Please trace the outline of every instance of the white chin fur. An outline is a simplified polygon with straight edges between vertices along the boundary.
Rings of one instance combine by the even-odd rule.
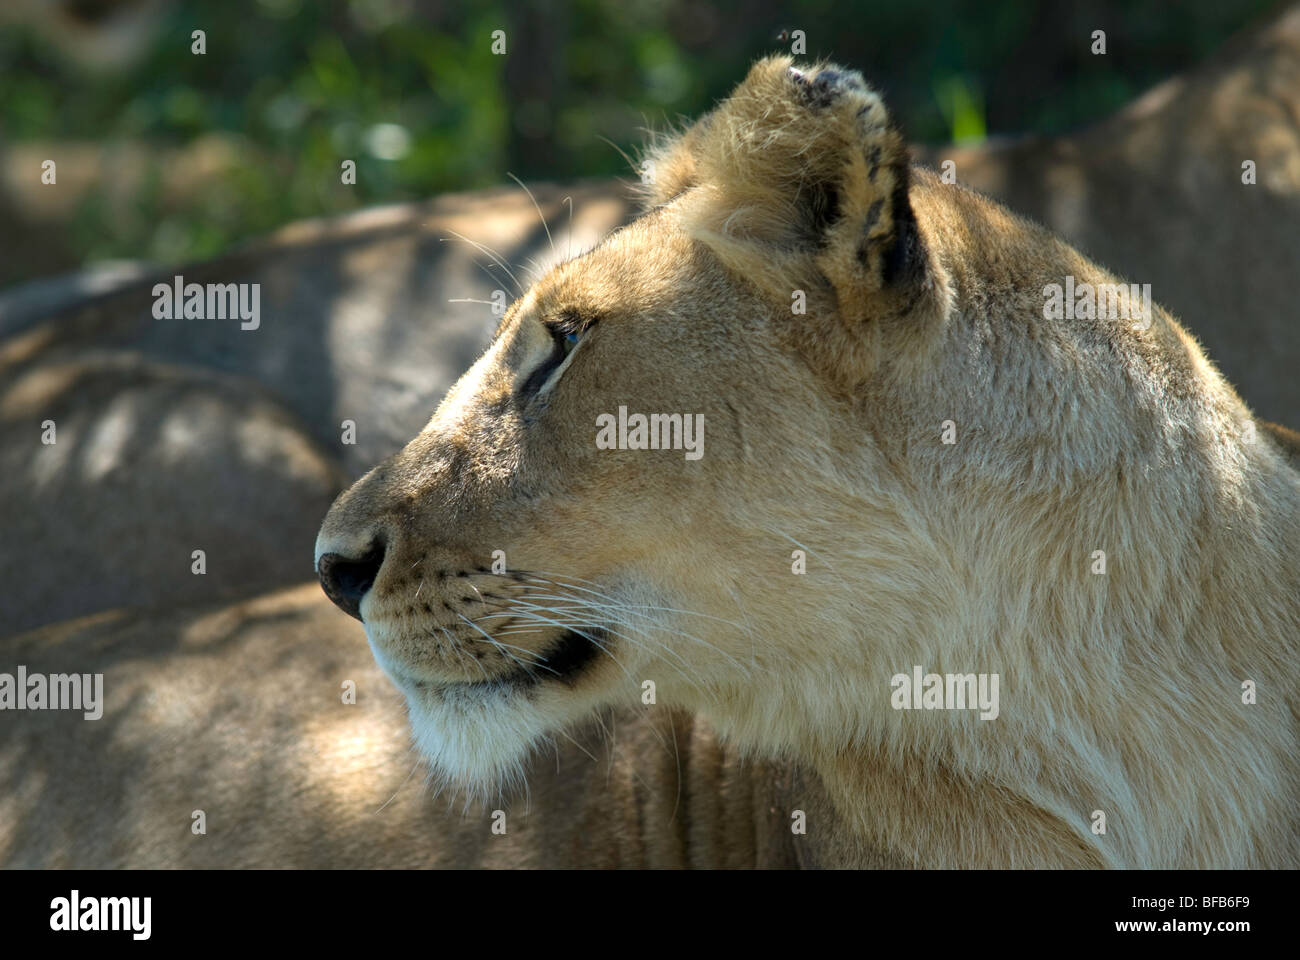
[[[522,784],[524,763],[534,745],[548,730],[536,706],[522,692],[507,685],[496,689],[481,687],[422,689],[414,686],[392,664],[367,627],[367,633],[374,658],[407,700],[409,720],[416,746],[430,764],[437,786],[465,795],[467,800],[484,800],[498,796]]]
[[[416,745],[429,762],[437,779],[472,798],[488,799],[522,783],[525,762],[534,744],[545,735],[548,726],[537,711],[519,691],[503,688],[485,691],[452,689],[430,694],[407,694],[411,726]]]

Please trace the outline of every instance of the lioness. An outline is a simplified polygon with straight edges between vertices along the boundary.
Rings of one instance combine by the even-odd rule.
[[[553,269],[510,308],[491,346],[449,393],[423,432],[339,497],[322,526],[315,555],[325,593],[364,624],[375,658],[406,696],[416,741],[443,781],[474,796],[512,785],[539,740],[614,705],[698,710],[744,750],[795,759],[817,773],[845,835],[891,860],[932,867],[1227,867],[1300,865],[1295,657],[1300,636],[1299,474],[1186,333],[1161,307],[1101,318],[1086,296],[1120,282],[1051,235],[983,198],[910,165],[884,105],[857,74],[828,64],[801,69],[782,57],[763,59],[717,110],[653,149],[646,212],[592,251]]]

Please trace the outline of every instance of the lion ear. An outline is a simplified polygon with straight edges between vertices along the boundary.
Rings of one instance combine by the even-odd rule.
[[[698,182],[695,159],[698,142],[709,127],[713,114],[709,113],[702,116],[684,130],[655,133],[643,149],[636,169],[640,177],[639,192],[641,212],[645,213],[676,198]]]
[[[761,59],[726,101],[675,141],[651,151],[648,157],[661,184],[655,191],[661,203],[689,189],[689,222],[703,240],[710,237],[742,261],[747,256],[735,243],[765,246],[767,263],[773,262],[772,246],[780,247],[786,257],[804,255],[837,291],[842,312],[854,313],[853,304],[871,293],[878,308],[881,294],[907,293],[922,282],[927,258],[910,201],[909,157],[904,139],[893,123],[882,100],[857,73],[826,64],[798,70],[787,56]]]

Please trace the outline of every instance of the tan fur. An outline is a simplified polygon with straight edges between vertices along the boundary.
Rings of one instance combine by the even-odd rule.
[[[985,199],[913,169],[879,99],[850,72],[763,60],[727,102],[655,156],[658,183],[648,213],[588,254],[554,269],[512,308],[495,343],[454,388],[422,434],[339,498],[322,528],[316,553],[358,557],[380,542],[386,561],[360,608],[375,655],[408,697],[416,740],[444,778],[474,792],[516,778],[536,741],[599,710],[636,703],[645,680],[655,681],[661,706],[699,711],[745,750],[807,762],[826,785],[841,821],[865,846],[920,866],[1297,866],[1295,657],[1300,627],[1300,580],[1293,562],[1300,478],[1271,440],[1250,439],[1250,413],[1172,317],[1157,307],[1149,330],[1116,320],[1043,320],[1046,283],[1116,281],[1063,243]],[[984,722],[969,712],[891,710],[890,677],[919,664],[934,672],[998,672],[1004,684],[1000,717]],[[630,411],[704,413],[707,453],[696,462],[675,451],[596,450],[595,418],[622,405]],[[596,321],[538,399],[519,396],[520,386],[554,349],[542,323],[569,313]],[[571,625],[607,630],[604,654],[559,681],[541,671]],[[508,651],[491,643],[503,621],[541,608],[553,621],[515,620]],[[538,673],[527,687],[490,682],[516,673],[520,659]],[[791,574],[791,550],[807,550],[808,575]],[[1241,704],[1242,681],[1259,684],[1259,704]],[[791,314],[792,290],[807,293],[807,315]],[[505,551],[510,575],[489,572],[495,550]],[[1108,554],[1108,574],[1090,573],[1093,551]],[[1090,832],[1092,810],[1106,811],[1107,834]],[[940,443],[942,421],[955,421],[958,443]]]

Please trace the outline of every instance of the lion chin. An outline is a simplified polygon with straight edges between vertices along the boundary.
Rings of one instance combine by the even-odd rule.
[[[372,639],[383,630],[367,624],[367,635],[377,662],[401,692],[406,702],[414,745],[429,766],[429,783],[436,793],[462,799],[466,806],[504,799],[526,788],[525,765],[532,753],[558,731],[598,710],[602,700],[575,694],[551,675],[518,668],[470,680],[418,679],[409,666],[399,664],[384,652],[384,643]],[[564,647],[562,640],[551,647]]]
[[[464,797],[467,802],[484,801],[507,794],[522,786],[525,761],[537,743],[545,736],[550,724],[536,710],[505,688],[482,691],[444,691],[438,694],[406,694],[414,743],[430,765],[436,787]]]

